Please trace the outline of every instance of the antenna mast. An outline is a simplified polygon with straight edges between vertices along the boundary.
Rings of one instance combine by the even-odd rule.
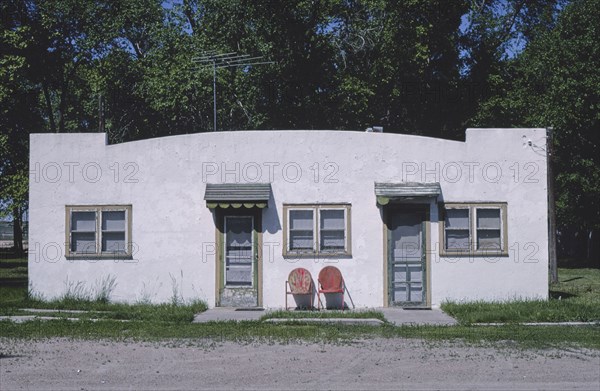
[[[238,54],[237,52],[219,53],[215,51],[204,51],[197,56],[192,58],[193,62],[198,64],[200,69],[212,67],[213,73],[213,131],[217,132],[217,111],[216,88],[216,77],[217,69],[232,67],[248,67],[256,65],[273,64],[273,61],[263,61],[263,56],[252,56],[248,54]]]

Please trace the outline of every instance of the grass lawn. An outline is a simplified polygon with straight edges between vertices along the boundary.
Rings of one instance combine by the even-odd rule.
[[[576,346],[600,349],[600,326],[573,327],[557,326],[535,327],[520,326],[515,324],[499,327],[468,326],[467,313],[478,313],[478,321],[519,321],[533,319],[530,313],[535,306],[540,311],[562,314],[559,320],[592,319],[597,315],[599,306],[598,283],[600,277],[597,270],[585,269],[574,270],[562,269],[560,273],[561,283],[552,288],[554,298],[548,302],[522,302],[507,304],[487,304],[465,305],[447,304],[445,309],[464,323],[458,326],[409,326],[395,327],[388,324],[381,326],[366,326],[331,324],[270,324],[263,321],[191,323],[194,314],[206,310],[206,305],[201,302],[182,304],[135,304],[131,305],[69,298],[45,302],[29,295],[26,286],[10,286],[0,285],[0,315],[33,315],[20,310],[26,308],[76,310],[91,311],[87,314],[57,313],[36,313],[36,315],[47,315],[69,318],[78,317],[79,321],[60,320],[46,321],[32,321],[20,324],[7,321],[0,321],[0,337],[17,338],[39,338],[62,337],[87,339],[146,340],[157,340],[177,338],[188,339],[208,339],[216,341],[257,342],[281,342],[304,341],[346,343],[366,338],[418,338],[430,341],[463,341],[470,344],[483,345],[494,343],[497,347],[506,344],[530,348]],[[380,311],[276,311],[262,318],[344,317],[384,319]],[[15,270],[9,273],[7,268],[5,275],[23,277],[23,263],[16,262],[10,266]],[[504,311],[504,315],[494,315],[494,311]],[[94,322],[89,319],[101,319]]]
[[[559,273],[559,283],[550,285],[550,299],[546,301],[542,300],[536,301],[488,302],[474,302],[462,304],[450,302],[442,305],[443,310],[464,324],[474,323],[503,322],[515,323],[520,322],[547,322],[570,321],[600,321],[600,269],[570,269],[560,268]]]
[[[17,266],[19,267],[9,268],[0,268],[0,279],[17,278],[27,278],[27,266]]]
[[[159,304],[133,304],[111,303],[97,301],[70,299],[65,299],[46,301],[28,297],[27,289],[20,287],[0,287],[0,315],[35,315],[44,316],[77,317],[83,319],[104,319],[161,322],[191,322],[195,314],[206,310],[206,304],[200,301],[183,304],[173,304],[169,303]],[[32,313],[20,310],[30,308],[60,310],[81,310],[90,312],[83,314],[75,314],[66,312],[60,313]]]
[[[8,259],[0,258],[0,286],[11,285],[22,285],[27,279],[27,259],[25,258]]]
[[[56,320],[54,321],[34,321],[18,324],[6,321],[0,323],[0,336],[11,338],[42,338],[59,337],[89,339],[135,340],[148,341],[170,339],[209,339],[218,342],[229,341],[247,343],[257,342],[284,343],[299,341],[326,343],[351,343],[357,340],[372,338],[418,338],[429,341],[442,341],[463,342],[477,346],[493,344],[500,346],[516,346],[524,348],[542,348],[571,346],[600,349],[600,328],[595,326],[577,327],[554,326],[540,327],[532,327],[513,325],[499,327],[441,326],[408,326],[396,327],[388,325],[378,326],[368,326],[329,324],[291,324],[279,325],[264,323],[259,321],[233,322],[213,322],[198,324],[179,322],[140,321],[127,323],[108,320],[99,322]]]
[[[21,266],[25,266],[26,267],[28,263],[28,258],[4,258],[0,257],[0,266],[13,267]]]

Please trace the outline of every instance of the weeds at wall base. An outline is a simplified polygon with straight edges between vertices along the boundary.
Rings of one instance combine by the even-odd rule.
[[[255,321],[239,322],[215,322],[200,324],[191,324],[195,314],[206,310],[207,304],[199,300],[185,303],[180,300],[179,282],[173,278],[173,301],[165,304],[150,304],[141,300],[135,304],[110,303],[102,297],[109,298],[116,281],[107,276],[94,285],[95,292],[106,292],[83,299],[76,294],[81,291],[76,282],[70,283],[71,295],[65,283],[65,298],[48,301],[36,291],[34,286],[20,287],[0,286],[0,315],[24,315],[21,308],[58,309],[72,309],[90,311],[88,315],[79,315],[80,321],[57,320],[53,321],[35,321],[19,324],[8,321],[0,321],[0,338],[51,338],[60,337],[82,339],[141,340],[145,341],[172,340],[176,343],[196,343],[200,341],[250,343],[258,342],[275,343],[301,343],[306,342],[351,344],[370,338],[413,338],[429,343],[462,343],[480,346],[533,348],[572,347],[600,348],[600,326],[571,327],[565,326],[521,326],[514,324],[499,327],[476,326],[471,328],[458,312],[474,317],[489,316],[496,320],[501,316],[514,323],[523,319],[539,320],[556,313],[556,319],[578,320],[584,316],[592,320],[600,307],[600,271],[596,269],[560,269],[560,284],[551,286],[551,299],[540,303],[482,303],[471,306],[458,304],[453,314],[464,323],[458,326],[348,326],[333,324],[316,325],[310,324],[275,325]],[[379,318],[377,313],[365,313],[365,316]],[[501,311],[494,307],[499,304],[505,307]],[[149,286],[147,297],[153,296]],[[102,319],[96,323],[89,318]],[[282,311],[281,316],[290,316]],[[538,311],[531,310],[538,305]],[[295,317],[303,316],[301,311]]]

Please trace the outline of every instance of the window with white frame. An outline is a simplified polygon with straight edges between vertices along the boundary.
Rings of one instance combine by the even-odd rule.
[[[284,205],[284,239],[285,243],[284,255],[317,255],[330,256],[351,254],[350,229],[350,204],[300,204],[298,205]]]
[[[507,255],[507,234],[506,203],[448,203],[443,206],[443,220],[441,224],[441,234],[443,241],[440,246],[442,254]]]
[[[109,206],[66,206],[66,231],[67,256],[74,257],[80,256],[85,257],[93,256],[106,257],[131,255],[131,205],[122,206],[113,205]]]

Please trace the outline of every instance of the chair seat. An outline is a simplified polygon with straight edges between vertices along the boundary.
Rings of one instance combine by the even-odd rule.
[[[320,288],[319,293],[343,293],[343,289],[333,288],[331,289],[321,289]]]
[[[322,303],[320,299],[320,294],[341,294],[341,302],[340,309],[343,310],[344,308],[344,297],[345,287],[344,280],[340,271],[340,270],[333,266],[325,266],[319,273],[318,284],[319,282],[319,288],[318,292],[319,296],[319,310],[322,306]]]

